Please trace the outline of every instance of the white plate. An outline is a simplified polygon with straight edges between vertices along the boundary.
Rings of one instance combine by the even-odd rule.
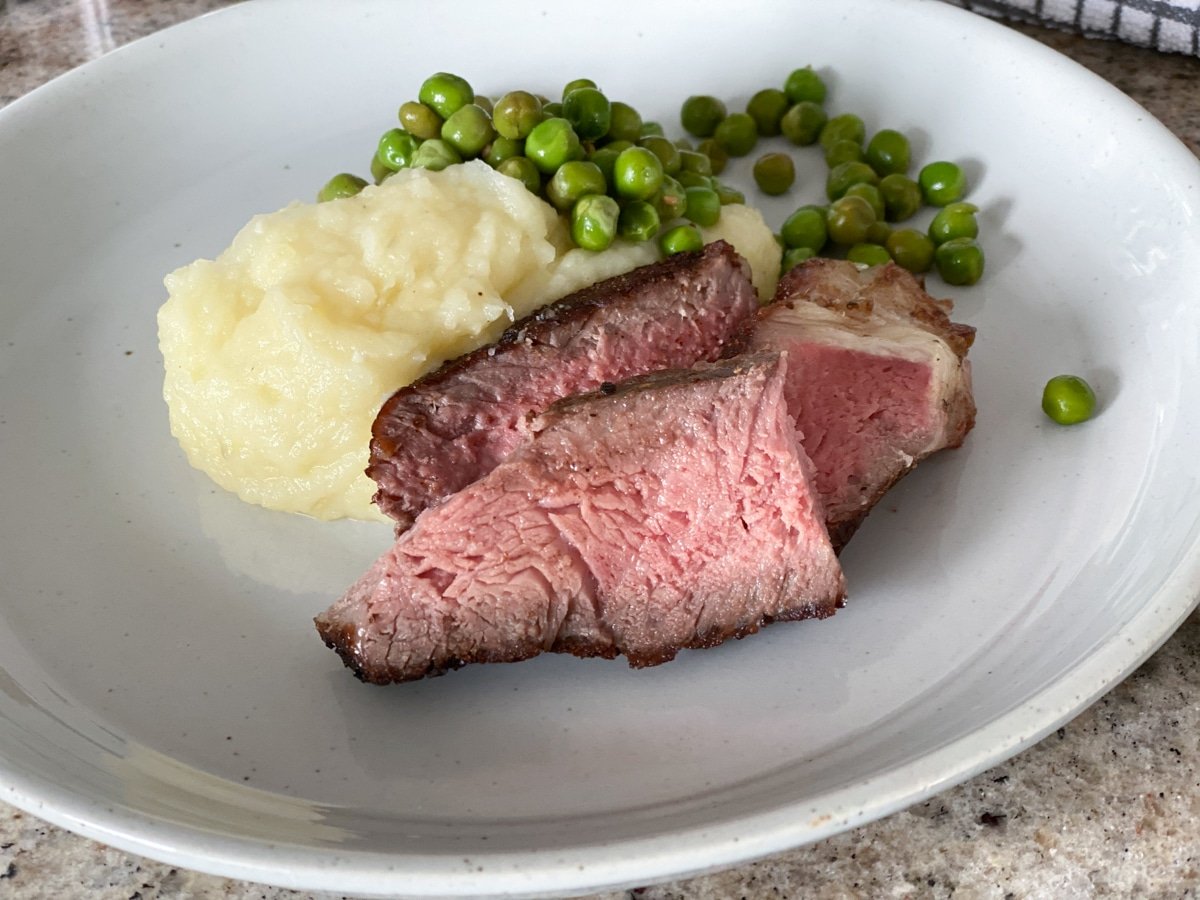
[[[717,867],[814,840],[906,806],[1011,755],[1073,715],[1149,655],[1191,610],[1200,581],[1197,396],[1200,164],[1138,106],[1068,60],[1000,26],[939,3],[839,0],[749,5],[616,3],[505,6],[474,0],[447,7],[381,3],[249,3],[148,38],[63,77],[0,112],[0,438],[3,444],[0,534],[0,797],[100,841],[188,867],[290,886],[366,894],[561,892],[629,884]],[[668,123],[688,92],[716,92],[737,102],[809,61],[830,75],[830,107],[914,134],[918,157],[964,160],[980,205],[990,268],[982,285],[958,292],[958,318],[980,328],[972,355],[981,415],[966,448],[926,463],[883,502],[844,555],[853,600],[831,621],[774,626],[758,636],[639,673],[617,663],[551,657],[382,690],[357,683],[321,643],[309,621],[389,543],[387,527],[310,522],[245,506],[190,470],[167,431],[154,319],[165,271],[220,250],[250,215],[311,194],[335,170],[364,167],[375,139],[429,71],[457,69],[488,93],[519,85],[548,92],[582,74]],[[1103,399],[1099,418],[1076,429],[1053,427],[1038,410],[1042,383],[1060,370],[1088,376]]]

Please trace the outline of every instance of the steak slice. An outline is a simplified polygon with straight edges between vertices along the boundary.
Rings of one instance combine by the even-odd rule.
[[[921,459],[940,449],[960,446],[976,419],[969,365],[965,357],[974,337],[974,328],[949,321],[950,302],[933,300],[911,274],[892,263],[863,270],[850,262],[812,258],[784,275],[772,304],[763,310],[751,343],[754,348],[788,352],[787,402],[804,448],[813,463],[816,488],[824,504],[831,539],[838,550],[844,546],[880,497]]]
[[[340,600],[315,620],[321,636],[365,682],[386,683],[419,679],[471,663],[519,661],[547,651],[611,658],[623,653],[635,668],[670,661],[681,648],[706,647],[749,634],[775,620],[828,617],[844,600],[844,578],[825,529],[820,502],[810,490],[808,459],[800,448],[783,397],[786,362],[781,354],[767,353],[646,376],[556,403],[533,423],[534,437],[483,478],[426,511]]]
[[[525,420],[560,398],[658,369],[681,368],[735,354],[743,349],[759,305],[746,263],[727,242],[717,241],[698,252],[681,254],[599,283],[560,300],[517,322],[494,344],[458,358],[395,393],[383,406],[374,423],[368,475],[379,484],[374,502],[404,531],[421,511],[488,473],[523,441]]]

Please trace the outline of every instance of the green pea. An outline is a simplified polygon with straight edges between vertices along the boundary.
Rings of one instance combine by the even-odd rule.
[[[787,111],[790,105],[787,95],[783,91],[772,88],[768,88],[759,91],[753,95],[747,105],[746,111],[755,121],[758,134],[762,136],[775,136],[781,134],[781,121],[783,116]]]
[[[318,202],[322,202],[354,196],[367,186],[367,182],[360,177],[349,173],[339,173],[329,180],[320,190],[317,195]]]
[[[728,162],[729,157],[726,151],[711,138],[701,141],[696,150],[709,157],[711,174],[720,175],[724,170]]]
[[[704,245],[703,238],[699,230],[694,225],[682,224],[667,230],[659,238],[660,248],[664,254],[668,256],[683,252],[698,251],[702,249]]]
[[[679,171],[675,177],[686,187],[712,187],[712,176],[703,175],[697,172],[685,171]]]
[[[462,157],[455,148],[445,141],[440,139],[433,139],[422,142],[415,153],[411,164],[413,168],[424,168],[433,171],[443,170],[451,165],[463,162]]]
[[[850,247],[846,254],[846,259],[856,263],[868,266],[884,265],[892,260],[886,247],[873,243],[859,243]]]
[[[434,110],[422,103],[414,101],[410,101],[401,105],[398,115],[402,128],[419,140],[426,140],[440,137],[443,120]]]
[[[499,163],[496,168],[498,172],[521,181],[530,192],[536,195],[540,195],[541,187],[541,178],[538,168],[529,158],[521,156],[507,158]]]
[[[784,90],[789,101],[794,104],[802,102],[811,102],[817,104],[822,104],[826,97],[827,90],[824,80],[809,66],[791,72],[785,81]]]
[[[567,119],[582,140],[595,140],[608,133],[611,121],[611,103],[603,93],[593,87],[580,87],[565,94],[562,102],[563,110],[563,117]]]
[[[806,248],[818,253],[828,241],[827,221],[827,208],[815,205],[807,205],[799,208],[785,220],[781,229],[781,236],[788,249]]]
[[[731,156],[738,157],[747,155],[752,151],[757,142],[757,128],[754,120],[748,113],[734,113],[727,116],[716,128],[712,138]]]
[[[791,107],[784,115],[781,121],[781,131],[788,140],[799,146],[809,146],[816,142],[828,121],[828,117],[822,106],[810,101],[803,101]]]
[[[695,146],[688,138],[679,138],[674,141],[675,147],[681,151],[695,151]]]
[[[845,162],[851,162],[864,161],[864,152],[861,144],[851,140],[839,139],[832,142],[824,148],[825,163],[831,169]]]
[[[598,85],[595,81],[585,78],[581,78],[570,81],[566,84],[562,90],[561,99],[565,101],[568,94],[578,89],[584,88],[597,89]]]
[[[1067,425],[1079,424],[1092,418],[1095,414],[1097,399],[1093,390],[1086,380],[1076,375],[1057,375],[1050,379],[1044,387],[1042,398],[1042,409],[1047,416],[1058,424]]]
[[[893,173],[882,178],[879,183],[879,190],[884,202],[887,220],[894,222],[907,220],[918,212],[922,204],[922,195],[919,185],[905,174]]]
[[[877,220],[869,226],[865,243],[872,243],[886,246],[886,243],[891,234],[891,227],[885,222]]]
[[[393,172],[410,166],[419,143],[415,137],[400,129],[390,129],[381,136],[377,149],[376,158],[385,166]]]
[[[553,174],[563,163],[583,157],[582,146],[577,135],[566,119],[554,117],[541,122],[533,128],[525,142],[525,152],[541,172],[548,175]]]
[[[662,187],[664,175],[663,166],[657,155],[645,147],[635,146],[622,151],[618,156],[614,165],[614,186],[618,195],[625,198],[647,200],[655,196]]]
[[[781,263],[781,274],[785,274],[803,262],[814,257],[816,254],[811,248],[806,247],[789,248],[783,252]]]
[[[826,192],[829,200],[835,200],[843,196],[848,188],[855,184],[862,183],[877,184],[879,179],[873,169],[864,162],[850,161],[835,166],[828,174],[826,181]]]
[[[663,127],[660,123],[653,121],[644,121],[642,127],[640,136],[643,137],[651,135],[662,136],[666,136]]]
[[[745,204],[746,199],[743,193],[735,188],[724,184],[714,178],[713,190],[715,190],[722,206],[733,204]]]
[[[686,188],[677,180],[670,176],[664,176],[662,187],[652,201],[662,221],[666,222],[683,216],[687,206]]]
[[[492,116],[494,129],[503,137],[511,139],[525,139],[536,125],[543,120],[542,104],[535,95],[525,91],[511,91],[502,96],[495,105]]]
[[[640,137],[643,123],[642,118],[635,108],[623,102],[615,101],[611,103],[609,131],[607,135],[610,141],[623,140],[633,142]]]
[[[865,199],[851,196],[838,198],[828,208],[826,224],[829,238],[836,244],[849,246],[866,241],[871,227],[876,221],[873,209]]]
[[[370,162],[370,170],[373,180],[376,185],[383,183],[389,177],[396,172],[383,163],[376,154],[372,158]]]
[[[853,140],[861,145],[865,139],[865,124],[859,116],[847,113],[832,117],[826,123],[819,134],[819,142],[824,149],[835,140]]]
[[[979,208],[968,202],[954,202],[943,207],[934,217],[929,227],[929,236],[937,245],[956,238],[974,238],[978,236],[979,229],[975,215]]]
[[[680,170],[692,172],[707,176],[713,174],[711,159],[705,154],[692,150],[679,150]]]
[[[545,190],[547,198],[557,210],[564,211],[571,209],[580,198],[588,194],[604,194],[607,190],[607,184],[603,172],[594,162],[573,160],[563,163],[547,183]]]
[[[692,95],[684,101],[681,108],[681,124],[687,132],[698,138],[706,138],[714,136],[717,127],[727,116],[726,105],[716,97],[705,95]]]
[[[618,222],[618,235],[627,240],[639,242],[651,239],[658,232],[661,221],[658,212],[651,203],[641,200],[630,201],[621,211]]]
[[[611,245],[616,236],[620,212],[620,208],[616,200],[604,194],[590,194],[579,198],[571,209],[570,218],[572,239],[577,246],[590,251],[603,251]]]
[[[480,107],[491,116],[494,111],[494,103],[489,97],[477,94],[474,99],[474,104]]]
[[[959,200],[965,195],[967,187],[965,175],[957,164],[947,161],[931,162],[920,170],[918,180],[925,202],[930,205],[941,207]]]
[[[461,107],[446,119],[442,128],[442,139],[456,149],[465,159],[477,157],[492,140],[495,135],[490,115],[479,106],[469,104]]]
[[[687,187],[686,192],[686,205],[684,215],[689,220],[702,227],[710,227],[716,224],[720,217],[720,199],[716,191],[710,187]]]
[[[871,205],[879,224],[884,224],[886,213],[885,204],[878,186],[865,182],[861,182],[852,185],[844,192],[843,196],[859,196],[867,200]]]
[[[599,168],[608,184],[613,183],[613,173],[616,159],[623,148],[606,145],[604,147],[593,150],[588,158]]]
[[[881,177],[896,173],[905,174],[910,166],[911,149],[909,140],[901,132],[891,129],[884,129],[875,134],[867,145],[864,158]]]
[[[501,137],[496,137],[482,155],[484,160],[495,169],[504,160],[524,154],[524,141],[517,140]]]
[[[543,120],[550,118],[563,118],[563,107],[561,102],[557,101],[543,103],[542,110]]]
[[[681,161],[680,152],[674,143],[664,137],[655,135],[649,135],[638,140],[637,145],[646,148],[655,154],[661,163],[665,174],[675,176],[681,171]]]
[[[885,246],[894,261],[903,268],[915,274],[919,274],[929,271],[933,263],[935,248],[933,241],[925,234],[915,229],[901,229],[895,231],[888,237]]]
[[[939,274],[947,284],[959,286],[974,285],[982,277],[985,261],[982,249],[974,239],[961,237],[949,240],[936,247],[934,261]]]
[[[760,190],[769,195],[776,196],[787,192],[795,182],[795,170],[793,161],[790,155],[776,152],[762,155],[753,165],[753,177]]]
[[[444,119],[448,118],[460,108],[473,102],[474,93],[469,83],[459,76],[449,73],[439,72],[426,79],[419,90],[418,99]]]

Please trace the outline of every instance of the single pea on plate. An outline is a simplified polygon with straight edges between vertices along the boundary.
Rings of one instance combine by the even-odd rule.
[[[1042,402],[1042,409],[1049,418],[1061,425],[1071,425],[1080,423],[1092,418],[1095,413],[1097,402],[1096,396],[1090,385],[1083,378],[1073,375],[1057,375],[1048,381],[1043,391]]]

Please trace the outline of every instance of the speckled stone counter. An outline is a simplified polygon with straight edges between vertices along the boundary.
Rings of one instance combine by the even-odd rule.
[[[1200,614],[1196,614],[1132,677],[1054,735],[1014,759],[920,805],[823,842],[709,876],[604,897],[675,898],[811,898],[912,897],[998,898],[1187,897],[1200,893]],[[141,898],[175,897],[296,898],[311,896],[181,870],[101,846],[40,821],[34,816],[0,804],[0,898],[62,897]],[[51,78],[136,37],[227,4],[219,0],[0,0],[0,106]],[[1196,152],[1200,154],[1200,59],[1151,53],[1121,44],[1086,41],[1065,33],[1022,27],[1024,32],[1081,62],[1139,101]]]

